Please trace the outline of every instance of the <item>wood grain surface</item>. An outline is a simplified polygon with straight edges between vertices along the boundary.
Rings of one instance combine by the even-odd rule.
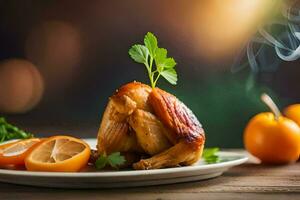
[[[210,200],[219,199],[228,199],[232,200],[239,199],[267,199],[265,200],[284,199],[289,200],[296,199],[300,199],[300,163],[280,166],[270,166],[257,164],[252,158],[249,162],[243,165],[232,168],[220,177],[204,181],[157,186],[132,188],[112,189],[97,189],[75,190],[32,187],[0,183],[0,199],[23,199],[37,200],[62,199],[66,200],[89,199],[126,199],[130,200],[149,199],[159,200],[176,199],[189,199],[187,200],[200,199]]]

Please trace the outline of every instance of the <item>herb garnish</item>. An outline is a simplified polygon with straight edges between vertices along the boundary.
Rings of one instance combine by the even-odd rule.
[[[219,148],[215,147],[216,148],[205,148],[203,151],[202,157],[206,163],[211,164],[219,162],[220,160],[219,156],[216,154],[219,152]]]
[[[102,169],[106,166],[109,165],[114,168],[118,169],[118,167],[126,162],[125,157],[120,154],[120,152],[116,152],[106,156],[107,155],[102,155],[96,160],[95,165],[96,169]]]
[[[167,50],[163,48],[158,48],[158,42],[156,37],[153,33],[149,32],[144,36],[144,44],[136,44],[132,46],[129,50],[129,54],[132,59],[138,63],[144,64],[146,67],[151,85],[154,89],[160,76],[164,77],[167,81],[173,85],[176,85],[178,80],[176,71],[175,70],[176,63],[174,59],[170,57],[167,57]],[[96,160],[95,165],[97,169],[103,169],[108,163],[112,168],[116,168],[126,162],[124,156],[121,156],[120,152],[115,152],[108,156],[102,155]],[[220,161],[219,156],[216,154],[219,150],[219,148],[207,148],[203,150],[202,157],[206,163],[210,164],[212,163],[216,163]],[[153,67],[155,62],[155,68]]]
[[[174,68],[175,68],[176,63],[174,59],[167,56],[167,50],[163,48],[159,48],[158,45],[157,39],[154,34],[148,32],[144,38],[144,45],[138,44],[132,46],[129,51],[129,54],[133,60],[146,66],[148,74],[152,88],[154,88],[160,76],[164,77],[167,81],[173,85],[176,85],[177,81],[177,74]],[[155,70],[153,65],[155,62]]]
[[[0,143],[8,140],[15,139],[23,139],[32,138],[34,134],[28,133],[7,122],[4,117],[0,117]]]

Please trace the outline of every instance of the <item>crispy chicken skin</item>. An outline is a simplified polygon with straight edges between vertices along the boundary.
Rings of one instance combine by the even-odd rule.
[[[140,148],[137,142],[135,133],[132,131],[130,131],[130,128],[127,122],[125,121],[126,119],[123,115],[117,112],[114,105],[111,99],[108,104],[104,113],[98,134],[98,142],[97,146],[98,154],[109,154],[113,152],[135,152],[142,148]]]
[[[138,155],[145,154],[150,158],[142,159],[132,165],[134,169],[155,169],[175,166],[180,165],[190,165],[196,162],[200,159],[204,145],[205,139],[205,135],[201,125],[191,110],[174,96],[158,88],[153,89],[146,85],[136,82],[132,82],[121,87],[110,99],[103,116],[98,134],[98,140],[97,149],[100,154],[107,154],[118,151],[122,153],[129,153]]]
[[[174,130],[171,135],[168,135],[168,138],[176,144],[179,140],[183,140],[197,149],[199,146],[199,144],[203,144],[205,139],[204,132],[202,126],[199,122],[196,117],[191,110],[174,96],[158,88],[154,88],[149,97],[149,101],[154,110],[155,113],[162,122],[168,127],[173,130]]]
[[[156,115],[163,123],[166,127],[174,131],[165,132],[167,137],[174,145],[174,146],[167,150],[148,159],[142,160],[132,166],[136,169],[153,169],[158,168],[175,166],[179,164],[184,165],[189,165],[194,163],[200,159],[204,145],[205,139],[204,131],[201,125],[195,116],[189,108],[188,108],[180,101],[174,96],[158,88],[152,90],[149,96],[149,102],[154,110],[154,112]]]
[[[149,112],[139,109],[135,110],[131,116],[130,114],[129,120],[129,124],[134,130],[136,134],[137,140],[146,153],[150,155],[154,155],[159,153],[171,147],[171,145],[166,136],[169,132],[164,126],[157,118],[156,116]]]
[[[148,97],[152,90],[152,88],[147,85],[143,84],[139,82],[133,82],[126,84],[119,88],[115,94],[116,95],[113,95],[112,99],[119,103],[119,106],[126,110],[131,99],[135,104],[135,109],[141,109],[147,111],[152,112],[152,108],[148,102]]]

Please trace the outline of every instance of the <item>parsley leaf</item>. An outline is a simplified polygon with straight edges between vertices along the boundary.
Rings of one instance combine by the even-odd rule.
[[[96,160],[95,165],[97,169],[101,169],[105,167],[107,165],[108,161],[106,156],[102,155]]]
[[[129,51],[129,53],[133,60],[134,59],[136,62],[141,63],[146,63],[148,59],[149,53],[148,49],[145,46],[141,45],[134,45]]]
[[[167,50],[163,48],[158,48],[156,52],[155,63],[158,69],[160,68],[162,69],[167,68],[171,68],[175,67],[176,63],[177,64],[173,58],[167,58]]]
[[[215,153],[218,153],[219,152],[219,148],[207,148],[203,150],[202,157],[206,163],[210,164],[219,162],[220,160],[219,156]]]
[[[177,79],[177,75],[176,71],[172,68],[168,69],[167,69],[161,72],[161,75],[173,85],[176,85]]]
[[[156,49],[157,51],[158,45],[157,38],[152,33],[148,32],[145,37],[144,39],[144,43],[147,48],[149,51],[150,55],[154,58],[156,54]]]
[[[164,62],[164,61],[167,57],[167,50],[164,48],[159,48],[156,50],[156,54],[155,59],[156,65],[158,65]]]
[[[121,155],[120,152],[117,152],[110,154],[107,158],[110,165],[114,168],[119,168],[117,167],[125,163],[126,161],[124,157],[124,156]]]
[[[134,61],[141,63],[145,65],[147,70],[151,85],[154,88],[160,76],[164,77],[167,81],[176,86],[177,80],[177,74],[174,68],[177,64],[173,58],[167,58],[167,50],[163,48],[158,48],[158,42],[156,36],[152,33],[148,32],[144,38],[144,45],[138,44],[132,46],[129,51],[129,54]],[[155,63],[155,69],[153,64]]]
[[[4,117],[0,117],[0,143],[6,141],[13,139],[23,139],[32,138],[34,134],[28,133],[7,122]]]
[[[102,169],[106,166],[109,165],[114,168],[118,169],[118,167],[126,162],[125,157],[120,154],[120,152],[115,152],[107,156],[105,155],[100,155],[98,159],[96,160],[95,165],[96,169]]]

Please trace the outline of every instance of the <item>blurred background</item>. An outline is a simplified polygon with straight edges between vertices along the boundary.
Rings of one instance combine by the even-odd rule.
[[[206,130],[208,146],[231,147],[242,147],[242,133],[247,122],[254,114],[268,110],[260,101],[259,97],[262,91],[269,92],[281,108],[290,103],[300,102],[300,89],[299,78],[300,70],[299,61],[286,62],[279,59],[272,47],[265,48],[259,56],[261,69],[254,73],[249,66],[233,72],[232,66],[241,56],[246,43],[257,33],[258,27],[272,19],[280,12],[282,6],[281,1],[263,0],[192,0],[188,1],[176,0],[142,0],[112,1],[96,0],[87,1],[79,0],[65,0],[61,1],[51,0],[38,1],[34,0],[21,1],[13,0],[0,0],[0,113],[11,122],[39,136],[59,134],[70,134],[82,137],[96,137],[101,117],[109,96],[121,85],[134,80],[149,83],[144,66],[135,63],[128,57],[128,51],[131,45],[142,42],[145,34],[149,31],[154,33],[158,38],[160,46],[167,49],[170,56],[174,57],[178,64],[176,68],[179,78],[178,84],[174,87],[160,79],[158,86],[174,94],[193,110]],[[247,58],[242,58],[238,65],[247,64]]]

